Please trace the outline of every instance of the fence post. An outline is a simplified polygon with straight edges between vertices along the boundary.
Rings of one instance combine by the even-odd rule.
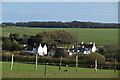
[[[116,58],[114,64],[115,65],[114,70],[115,73],[116,71]]]
[[[46,63],[45,65],[44,76],[46,76]]]
[[[76,70],[77,72],[78,62],[78,56],[76,56]]]
[[[12,71],[13,65],[13,60],[14,54],[12,54],[11,65],[10,71],[11,69]]]
[[[62,58],[62,56],[61,56],[59,68],[59,70],[61,70]]]
[[[37,70],[37,60],[38,54],[36,52],[36,72]]]
[[[95,60],[95,69],[97,73],[97,60]]]

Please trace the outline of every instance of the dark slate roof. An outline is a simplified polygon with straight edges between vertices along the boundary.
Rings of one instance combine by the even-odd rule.
[[[83,45],[85,48],[92,48],[93,46],[93,44],[80,44],[82,48]]]

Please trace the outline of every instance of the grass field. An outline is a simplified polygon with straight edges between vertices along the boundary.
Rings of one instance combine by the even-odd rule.
[[[116,29],[85,29],[81,28],[83,29],[79,28],[3,28],[2,30],[3,34],[1,35],[5,36],[9,34],[7,33],[19,33],[21,35],[25,34],[34,35],[42,31],[47,30],[51,30],[49,31],[56,30],[67,30],[73,32],[75,32],[76,36],[78,36],[80,42],[83,42],[81,41],[86,42],[92,42],[90,41],[98,43],[96,44],[98,45],[104,45],[117,43],[118,39],[118,30]]]
[[[2,62],[2,77],[5,78],[117,78],[118,76],[118,72],[114,72],[113,70],[98,70],[97,73],[94,69],[86,68],[78,68],[78,72],[77,70],[76,72],[74,67],[70,67],[66,68],[67,67],[62,67],[61,70],[58,70],[58,66],[47,66],[47,74],[48,75],[44,76],[44,65],[38,65],[38,69],[39,70],[35,71],[35,65],[33,64],[15,63],[17,62],[14,63],[13,69],[14,70],[10,71],[10,62]],[[65,72],[64,70],[66,69],[69,70]]]

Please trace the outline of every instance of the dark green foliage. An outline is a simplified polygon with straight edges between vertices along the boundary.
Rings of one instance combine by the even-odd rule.
[[[27,44],[27,42],[30,36],[26,34],[23,35],[22,43]]]
[[[85,56],[88,58],[85,60],[89,63],[87,64],[95,64],[95,60],[99,61],[98,62],[98,64],[104,64],[105,60],[105,57],[102,55],[98,53],[97,53],[93,52],[95,53],[91,53]]]
[[[17,40],[19,36],[19,34],[17,33],[10,33],[9,38],[12,40]]]
[[[105,53],[104,56],[105,56],[107,61],[112,61],[113,62],[116,57],[119,62],[120,60],[118,58],[120,48],[118,46],[120,45],[116,44],[111,44],[113,45],[106,45],[104,49],[105,49]]]
[[[36,54],[25,52],[20,52],[19,55],[31,56],[35,55]]]
[[[28,27],[37,27],[50,28],[116,28],[119,26],[116,24],[107,24],[109,23],[104,24],[100,23],[88,22],[72,21],[73,22],[53,22],[55,21],[47,22],[41,22],[37,21],[39,22],[35,21],[37,22],[28,22],[23,24],[22,22],[21,25],[24,25]]]
[[[27,44],[30,46],[34,46],[34,45],[36,41],[36,40],[35,36],[29,36],[31,37],[27,40]]]
[[[60,56],[64,57],[68,57],[68,53],[62,48],[56,48],[54,57],[62,57]]]
[[[11,42],[9,39],[4,39],[2,47],[3,50],[11,50],[12,43]]]
[[[11,51],[17,51],[23,49],[19,46],[20,45],[14,42],[12,42]]]
[[[31,56],[32,55],[21,55],[15,54],[14,57],[14,61],[23,62],[35,62],[36,58],[35,60],[35,55]],[[59,63],[60,62],[60,58],[44,57],[42,57],[38,56],[38,62],[43,63]],[[9,54],[5,52],[3,53],[2,54],[2,60],[5,61],[10,61],[11,59],[11,53]],[[75,64],[75,61],[76,60],[72,59],[63,58],[63,64]]]
[[[58,45],[59,44],[71,44],[76,43],[74,42],[78,39],[77,38],[74,33],[64,30],[60,30],[58,31],[54,31],[54,36],[56,36],[55,39]]]
[[[2,23],[3,27],[6,26],[19,26],[26,27],[24,26],[29,27],[34,27],[49,28],[118,28],[118,24],[110,23],[103,23],[105,24],[102,23],[88,22],[72,21],[73,22],[59,22],[61,21],[57,22],[53,21],[45,22],[33,21],[31,22],[20,22],[12,23],[10,22]]]
[[[64,30],[59,30],[55,31],[44,31],[39,33],[35,36],[30,36],[30,37],[27,42],[28,45],[30,46],[34,46],[35,42],[38,47],[39,45],[40,44],[47,44],[48,48],[58,45],[60,46],[60,44],[71,44],[75,43],[76,39],[77,39],[74,34],[74,33]]]
[[[9,39],[3,39],[3,43],[2,48],[4,50],[13,51],[17,51],[22,49],[17,42],[14,42]]]
[[[100,48],[98,49],[100,50],[96,51],[102,55],[106,54],[105,53],[105,49],[104,48]]]
[[[2,24],[2,25],[7,26],[12,26],[16,25],[12,22],[5,22],[3,23]]]

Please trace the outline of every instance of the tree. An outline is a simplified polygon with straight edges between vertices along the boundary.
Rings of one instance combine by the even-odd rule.
[[[59,31],[54,31],[54,35],[55,37],[54,38],[58,45],[59,44],[74,44],[77,39],[77,37],[74,33],[64,30],[57,30]]]
[[[17,40],[19,36],[19,34],[17,33],[10,33],[9,38],[12,40]]]
[[[44,31],[39,33],[35,36],[32,36],[28,39],[27,44],[31,46],[34,46],[35,42],[39,47],[39,44],[47,44],[48,48],[54,45],[55,48],[56,45],[63,44],[74,44],[76,40],[76,35],[75,37],[74,33],[64,30],[58,30],[54,31]]]
[[[9,39],[4,39],[3,41],[3,45],[2,46],[3,50],[11,50],[12,43],[11,42]]]
[[[4,50],[13,51],[21,50],[21,46],[20,48],[19,44],[17,44],[17,43],[12,41],[9,39],[3,39],[2,49]]]
[[[27,44],[30,46],[34,46],[34,45],[37,41],[36,42],[36,37],[34,36],[29,36],[31,37],[27,40]]]
[[[54,57],[62,57],[60,56],[64,57],[68,57],[68,55],[66,51],[62,48],[56,48]]]
[[[15,33],[12,35],[15,40],[19,37],[19,34],[17,33]]]
[[[25,44],[27,44],[27,40],[28,40],[30,36],[26,34],[25,35],[24,33],[22,42]]]
[[[69,44],[73,43],[71,44],[75,43],[76,39],[76,37],[74,33],[64,30],[58,30],[54,31],[46,31],[45,33],[45,31],[38,35],[41,35],[42,41],[47,42],[48,41],[52,42],[53,40],[53,43],[62,44]]]
[[[109,61],[114,62],[114,58],[119,58],[116,56],[120,54],[116,54],[120,52],[119,51],[120,49],[118,44],[113,44],[111,45],[106,45],[104,46],[105,52],[104,56],[105,56],[107,61]]]
[[[11,51],[16,51],[21,50],[21,48],[17,43],[13,42],[11,47]]]
[[[103,48],[99,48],[97,52],[101,54],[101,55],[105,55],[105,49]]]

